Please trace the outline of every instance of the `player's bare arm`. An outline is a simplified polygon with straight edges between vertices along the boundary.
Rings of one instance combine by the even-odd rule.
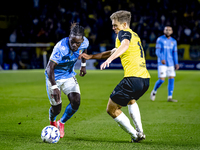
[[[130,41],[126,39],[124,39],[118,49],[116,49],[116,51],[103,63],[100,67],[101,70],[107,68],[105,67],[109,67],[109,64],[115,59],[124,53],[129,47],[129,45]]]
[[[116,50],[116,48],[114,48],[111,50],[100,53],[92,55],[87,55],[89,54],[84,53],[79,56],[79,59],[84,58],[87,60],[92,59],[106,59],[110,57]]]
[[[55,85],[56,85],[55,77],[54,73],[54,69],[57,65],[55,62],[49,61],[47,65],[47,68],[46,68],[49,79],[50,83],[51,81],[52,86]],[[58,88],[54,88],[56,89],[53,89],[53,94],[52,95],[57,103],[58,102],[60,101],[61,94]]]
[[[106,60],[111,61],[112,61],[124,53],[129,47],[129,45],[130,41],[126,39],[124,39],[118,49],[116,49],[116,51]]]
[[[86,69],[86,59],[83,57],[81,57],[81,63],[80,74],[79,75],[83,77],[84,75],[85,77],[86,72],[87,74]],[[85,54],[87,55],[87,49],[82,53]]]

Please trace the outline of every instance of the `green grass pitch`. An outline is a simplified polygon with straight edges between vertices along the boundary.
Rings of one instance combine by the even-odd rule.
[[[178,103],[171,103],[167,102],[167,79],[159,89],[157,95],[156,100],[153,102],[149,99],[150,93],[157,79],[157,71],[153,70],[150,71],[151,76],[150,87],[148,91],[139,99],[138,104],[140,109],[144,131],[146,135],[146,139],[140,143],[130,143],[130,136],[121,129],[117,124],[106,112],[107,101],[111,92],[123,77],[123,70],[88,70],[85,77],[76,76],[81,89],[81,104],[79,109],[75,115],[65,124],[65,137],[61,139],[57,144],[51,144],[43,143],[40,137],[42,129],[49,124],[48,116],[48,112],[50,105],[46,92],[44,70],[21,70],[17,71],[0,71],[0,150],[33,150],[31,149],[41,150],[52,149],[81,150],[85,149],[90,150],[128,150],[132,149],[151,150],[165,150],[200,149],[200,71],[177,71],[177,76],[175,79],[174,99],[178,99]],[[63,106],[61,114],[56,118],[59,119],[64,111],[66,106],[69,102],[66,96],[62,93]],[[121,109],[129,118],[127,106]]]

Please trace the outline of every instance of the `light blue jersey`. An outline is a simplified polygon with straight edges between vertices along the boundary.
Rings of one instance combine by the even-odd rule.
[[[82,44],[81,42],[81,46],[78,49],[78,50],[74,52],[71,49],[70,51],[69,42],[69,38],[67,37],[61,40],[56,44],[50,57],[50,61],[52,61],[56,63],[57,65],[54,70],[55,80],[65,79],[70,78],[76,75],[75,70],[74,72],[74,67],[77,60],[80,54],[82,54],[84,50],[88,48],[89,44],[89,42],[87,38],[85,36]],[[45,74],[48,79],[48,77],[47,72],[45,70]]]
[[[166,62],[165,66],[173,66],[177,64],[178,64],[178,60],[177,47],[177,43],[175,39],[171,37],[169,39],[164,35],[163,35],[159,37],[158,38],[156,42],[156,54],[158,58],[157,60],[158,62],[158,66],[163,65],[161,62],[161,60],[165,60]]]

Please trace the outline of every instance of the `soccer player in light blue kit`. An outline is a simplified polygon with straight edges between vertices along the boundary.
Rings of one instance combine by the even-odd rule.
[[[84,28],[74,22],[71,27],[70,33],[69,37],[64,38],[58,42],[55,46],[51,55],[45,71],[46,79],[46,86],[48,97],[50,101],[51,106],[49,110],[49,116],[50,124],[59,128],[60,132],[61,139],[64,135],[64,123],[73,116],[74,113],[78,110],[80,103],[80,90],[79,85],[75,77],[76,73],[74,71],[74,67],[77,60],[80,54],[86,53],[89,45],[89,41],[84,35]],[[66,108],[64,113],[59,121],[56,122],[57,115],[61,112],[62,105],[61,94],[61,90],[66,95],[67,95],[70,102]],[[80,76],[84,76],[86,73],[86,63],[84,58],[82,58],[81,63]]]
[[[164,31],[164,35],[161,36],[157,39],[156,44],[156,51],[158,66],[158,76],[159,78],[155,84],[154,88],[151,93],[150,98],[153,102],[154,101],[156,96],[157,90],[162,84],[165,80],[166,76],[168,76],[168,102],[177,102],[177,100],[172,99],[172,96],[174,88],[174,84],[175,70],[178,70],[179,68],[178,60],[177,47],[177,42],[173,37],[172,39],[171,35],[173,32],[172,27],[170,26],[165,26]]]

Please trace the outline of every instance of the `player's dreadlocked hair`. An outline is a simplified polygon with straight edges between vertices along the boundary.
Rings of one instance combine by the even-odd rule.
[[[80,36],[84,36],[84,27],[81,26],[77,23],[72,23],[70,29],[70,35]]]

